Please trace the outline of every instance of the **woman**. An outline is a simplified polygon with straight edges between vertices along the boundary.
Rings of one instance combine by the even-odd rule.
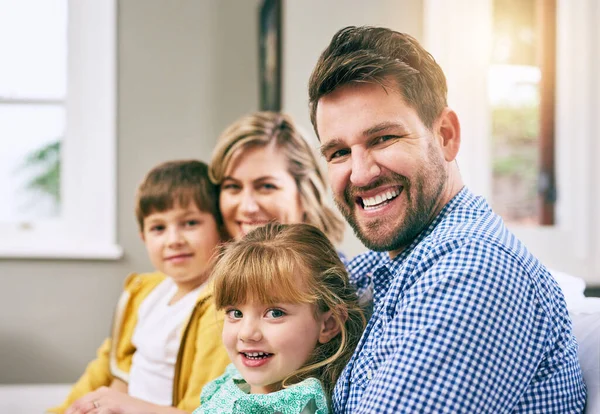
[[[272,221],[276,221],[283,224],[298,223],[307,223],[315,226],[325,233],[333,243],[341,243],[345,224],[334,209],[326,204],[327,194],[324,176],[320,170],[313,152],[288,115],[272,112],[256,112],[240,119],[228,127],[218,139],[210,164],[210,179],[220,187],[219,203],[226,231],[235,239],[239,239],[253,229]]]

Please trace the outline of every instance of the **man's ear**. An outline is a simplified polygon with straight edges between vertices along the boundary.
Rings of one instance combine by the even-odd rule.
[[[436,134],[439,138],[442,152],[446,161],[449,162],[454,161],[460,148],[461,138],[460,124],[456,113],[451,109],[446,106],[436,121],[435,126],[435,130]]]
[[[323,344],[328,342],[340,333],[341,327],[337,320],[333,317],[333,312],[330,310],[322,315],[321,330],[318,339],[319,343]],[[342,319],[345,320],[345,318]]]

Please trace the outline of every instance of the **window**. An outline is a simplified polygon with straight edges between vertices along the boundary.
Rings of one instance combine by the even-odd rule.
[[[0,15],[0,49],[4,63],[0,68],[0,135],[4,138],[2,144],[3,149],[0,153],[0,191],[7,196],[0,205],[0,216],[4,222],[24,222],[58,216],[60,212],[60,147],[65,127],[66,81],[66,49],[67,7],[66,0],[55,0],[42,2],[29,0],[24,1],[2,0],[3,11]]]
[[[554,142],[544,149],[548,142],[524,143],[534,154],[518,153],[529,163],[537,165],[532,174],[535,189],[553,188],[537,178],[541,167],[553,166],[557,189],[555,201],[550,191],[548,199],[553,203],[549,211],[538,207],[523,215],[521,220],[505,218],[513,232],[549,267],[581,276],[594,283],[600,283],[600,221],[597,217],[600,203],[600,168],[597,161],[600,154],[600,97],[600,84],[596,75],[600,69],[600,38],[596,27],[600,17],[600,8],[595,0],[537,0],[532,2],[517,2],[522,7],[528,3],[552,32],[551,23],[555,23],[556,33],[547,35],[545,43],[533,42],[534,47],[541,47],[546,57],[539,66],[532,61],[517,75],[519,90],[511,92],[510,98],[537,105],[542,122],[530,129],[545,129],[554,135]],[[494,166],[498,167],[499,151],[493,140],[494,127],[490,99],[490,69],[493,59],[495,0],[424,0],[424,43],[445,71],[449,87],[449,105],[458,113],[462,129],[462,142],[458,162],[466,183],[476,194],[483,195],[494,204]],[[549,78],[544,71],[555,71],[555,99],[542,98],[537,104],[533,89]],[[555,12],[555,18],[539,12],[542,5],[546,12]],[[556,41],[555,58],[548,54],[552,49],[552,41]],[[523,185],[525,173],[515,174]],[[539,218],[545,214],[552,218],[548,222]],[[496,211],[507,206],[496,204]],[[506,186],[516,192],[517,187]],[[542,132],[530,135],[544,136]]]
[[[541,149],[552,149],[553,142],[548,146],[542,146],[543,139],[540,135],[542,82],[541,53],[546,39],[541,32],[548,22],[541,22],[542,9],[537,7],[536,0],[492,0],[493,35],[491,61],[488,73],[488,92],[491,109],[492,167],[492,187],[491,202],[493,209],[509,223],[525,225],[554,224],[553,208],[545,215],[546,200],[551,208],[555,198],[547,196],[554,192],[553,167],[541,173]],[[554,2],[548,1],[540,4],[555,11]],[[545,82],[552,97],[554,92],[554,84]],[[545,197],[538,199],[541,191],[545,191]]]
[[[0,257],[31,258],[74,258],[115,259],[123,254],[116,244],[115,125],[116,82],[115,77],[116,30],[115,1],[43,0],[0,0],[0,52],[4,62],[0,67],[0,133],[3,149],[0,153],[0,191],[7,196],[0,205]]]

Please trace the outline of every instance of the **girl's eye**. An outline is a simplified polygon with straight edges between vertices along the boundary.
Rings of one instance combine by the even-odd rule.
[[[236,309],[231,309],[226,311],[226,315],[231,319],[241,319],[243,316],[242,312],[240,310]]]
[[[188,220],[185,222],[185,226],[188,227],[194,227],[200,224],[201,223],[197,220]]]
[[[266,316],[267,318],[271,318],[276,319],[285,316],[285,312],[280,309],[271,309],[267,311]]]

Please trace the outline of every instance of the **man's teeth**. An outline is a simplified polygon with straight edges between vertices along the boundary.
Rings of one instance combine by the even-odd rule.
[[[367,208],[376,206],[397,196],[400,194],[400,189],[396,188],[396,189],[388,191],[382,194],[379,194],[373,197],[364,198],[362,199],[364,207]]]
[[[272,354],[261,352],[255,352],[251,353],[244,353],[244,354],[247,358],[254,359],[258,359],[265,358],[271,355]]]

